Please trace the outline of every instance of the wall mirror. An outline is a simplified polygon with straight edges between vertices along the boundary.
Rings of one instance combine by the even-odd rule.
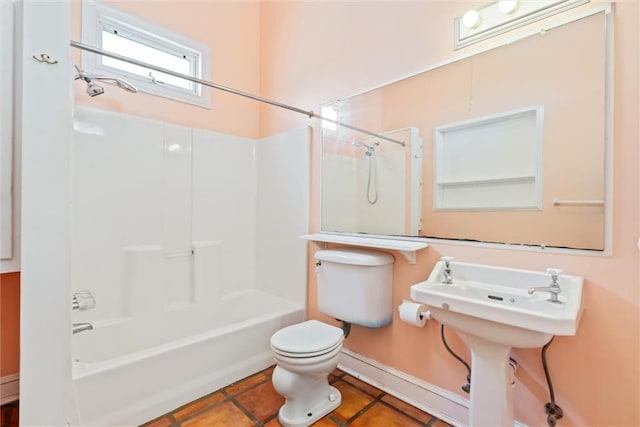
[[[607,20],[607,12],[601,11],[410,77],[324,106],[323,115],[332,114],[339,121],[403,141],[405,146],[323,123],[322,192],[322,231],[337,232],[411,236],[549,247],[601,250],[605,247],[606,183],[607,93]]]

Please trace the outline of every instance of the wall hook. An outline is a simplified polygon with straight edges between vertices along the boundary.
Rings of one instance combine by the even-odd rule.
[[[44,54],[40,54],[40,59],[39,59],[34,55],[31,57],[36,61],[42,63],[46,63],[52,65],[56,64],[59,62],[56,60],[52,60],[49,56],[49,55],[42,53]]]

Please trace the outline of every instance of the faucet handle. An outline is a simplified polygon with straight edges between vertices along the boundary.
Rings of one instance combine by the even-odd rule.
[[[442,283],[447,284],[453,284],[452,271],[450,263],[453,259],[453,257],[445,256],[440,258],[443,263],[444,261],[444,266],[442,270]]]
[[[72,295],[72,308],[81,311],[85,311],[93,308],[97,305],[94,297],[90,291],[85,290],[83,291],[78,291]]]
[[[552,280],[554,283],[557,282],[558,277],[562,274],[562,270],[557,268],[547,268],[546,272],[551,275]]]

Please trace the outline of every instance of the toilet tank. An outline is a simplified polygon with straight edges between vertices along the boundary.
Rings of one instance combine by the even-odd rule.
[[[343,321],[362,326],[374,328],[386,326],[392,322],[393,315],[392,302],[392,294],[393,256],[387,253],[373,250],[344,248],[319,250],[315,253],[317,277],[317,299],[319,311]]]

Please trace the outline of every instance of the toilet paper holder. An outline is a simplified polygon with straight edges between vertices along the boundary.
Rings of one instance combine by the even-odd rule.
[[[423,311],[420,311],[419,315],[421,320],[424,319],[428,320],[431,318],[431,314],[430,310],[427,309]],[[414,304],[416,304],[409,300],[403,300],[403,302],[397,307],[397,311],[400,312],[403,304],[407,303]]]
[[[400,319],[407,323],[417,326],[421,327],[425,325],[426,321],[431,318],[431,314],[429,310],[423,304],[419,304],[409,300],[404,300],[397,308],[398,314],[399,312]]]
[[[431,317],[431,313],[429,310],[425,310],[425,311],[420,312],[420,317],[421,321],[422,319],[429,320]]]

